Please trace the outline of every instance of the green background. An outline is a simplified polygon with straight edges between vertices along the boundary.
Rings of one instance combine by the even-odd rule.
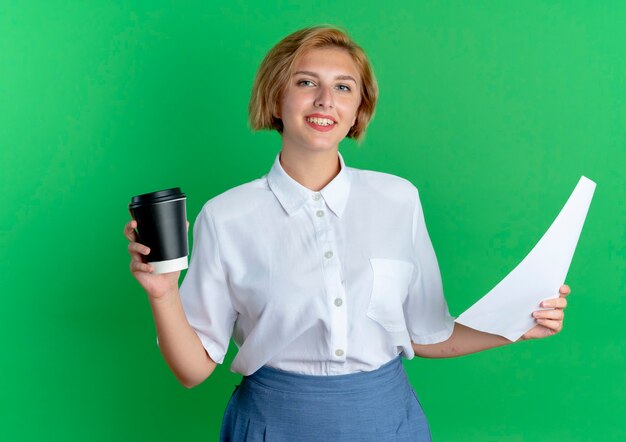
[[[0,312],[0,440],[217,440],[222,413],[239,377],[228,370],[236,349],[232,343],[227,359],[205,383],[189,391],[178,383],[160,355],[146,295],[131,274],[123,228],[128,219],[127,205],[132,195],[179,185],[188,196],[187,211],[192,223],[205,201],[230,188],[266,174],[281,146],[277,132],[252,133],[247,126],[247,106],[254,74],[265,53],[284,36],[304,26],[326,23],[344,26],[369,55],[380,85],[380,102],[362,147],[347,139],[340,147],[349,166],[388,172],[409,179],[420,189],[428,228],[438,256],[451,313],[456,317],[503,278],[532,248],[556,216],[582,174],[597,182],[597,189],[566,281],[572,288],[563,332],[549,339],[521,343],[455,359],[403,361],[427,415],[435,441],[617,441],[626,438],[624,315],[625,247],[626,1],[565,1],[395,2],[212,2],[206,1],[33,2],[0,0],[0,184],[3,191],[0,218],[2,305]]]

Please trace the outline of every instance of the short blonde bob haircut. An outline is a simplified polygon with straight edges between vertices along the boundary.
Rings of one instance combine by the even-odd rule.
[[[359,145],[362,141],[367,127],[374,115],[376,105],[378,98],[378,86],[370,63],[363,49],[350,38],[344,30],[334,26],[314,26],[299,30],[287,36],[277,44],[269,51],[260,65],[253,85],[248,109],[250,126],[253,131],[264,130],[276,130],[282,134],[283,128],[283,123],[281,119],[276,117],[282,95],[289,83],[296,59],[307,50],[315,48],[338,48],[345,49],[355,62],[361,79],[361,101],[357,114],[356,122],[347,134],[347,138],[353,138]]]

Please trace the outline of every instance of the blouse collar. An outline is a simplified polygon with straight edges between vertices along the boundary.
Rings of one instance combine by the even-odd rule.
[[[267,180],[270,188],[284,209],[290,216],[302,207],[302,206],[313,198],[315,194],[320,193],[331,210],[341,219],[346,204],[350,189],[350,181],[348,171],[343,158],[339,151],[338,154],[341,168],[339,173],[322,189],[318,192],[309,189],[299,183],[287,174],[280,163],[280,151],[276,156],[275,160],[267,176]]]

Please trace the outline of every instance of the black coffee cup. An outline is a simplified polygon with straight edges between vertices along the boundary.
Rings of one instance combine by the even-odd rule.
[[[177,187],[131,197],[129,208],[132,217],[137,223],[136,231],[138,236],[138,242],[150,248],[150,253],[144,256],[145,261],[153,267],[153,273],[159,274],[173,272],[188,268],[188,243],[186,221],[186,195]]]

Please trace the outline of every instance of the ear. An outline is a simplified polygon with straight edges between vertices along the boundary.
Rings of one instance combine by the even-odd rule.
[[[280,98],[274,105],[272,111],[273,118],[274,117],[278,119],[281,119],[281,103]]]

